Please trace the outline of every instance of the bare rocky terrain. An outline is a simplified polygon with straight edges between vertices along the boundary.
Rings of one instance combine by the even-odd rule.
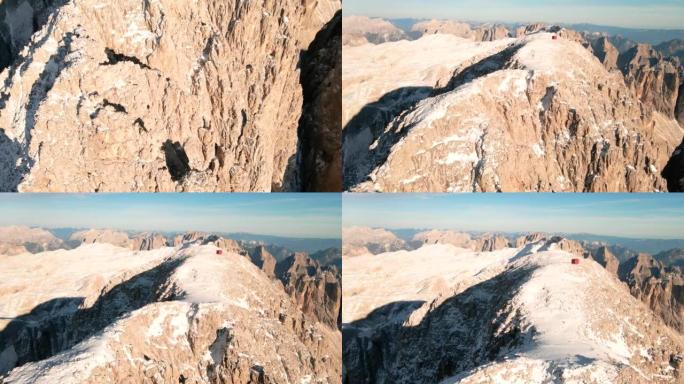
[[[0,9],[5,16],[0,24],[2,60],[0,79],[0,191],[92,192],[167,191],[264,191],[303,190],[321,186],[301,179],[321,170],[324,190],[337,187],[327,184],[329,167],[337,167],[327,153],[339,140],[328,143],[323,136],[338,131],[338,121],[328,120],[300,126],[300,117],[316,118],[326,114],[333,94],[321,100],[317,93],[337,92],[328,85],[335,79],[335,48],[325,46],[340,41],[339,28],[326,33],[341,7],[340,0],[272,1],[243,1],[184,3],[168,0],[145,2],[128,0],[112,3],[90,0],[67,1],[23,0],[2,2]],[[326,156],[301,154],[303,150],[320,144]],[[301,78],[302,69],[315,78]],[[333,129],[324,125],[334,121]]]
[[[336,266],[324,265],[300,252],[278,262],[261,246],[258,255],[237,241],[206,233],[192,232],[168,238],[152,233],[130,234],[111,230],[88,230],[72,233],[72,244],[53,251],[0,256],[3,267],[0,278],[0,383],[114,383],[118,382],[255,383],[341,383],[341,367],[339,318],[341,311],[341,275]],[[21,233],[35,241],[41,230],[25,228]]]
[[[398,192],[520,191],[593,192],[622,191],[674,191],[681,188],[680,145],[684,136],[681,104],[684,67],[676,56],[646,44],[635,44],[622,52],[605,37],[542,24],[529,25],[514,31],[487,32],[487,38],[467,23],[430,21],[414,25],[424,33],[418,39],[343,47],[343,168],[345,189],[352,191]]]

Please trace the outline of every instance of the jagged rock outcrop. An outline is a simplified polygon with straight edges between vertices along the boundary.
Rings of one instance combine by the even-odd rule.
[[[173,239],[173,246],[179,246],[185,244],[200,244],[204,245],[208,244],[212,244],[226,251],[242,255],[247,255],[247,251],[236,241],[232,239],[227,239],[217,235],[203,232],[194,231],[178,235]]]
[[[339,10],[334,17],[317,35],[302,57],[300,67],[300,75],[303,91],[303,109],[299,124],[300,153],[299,186],[291,189],[306,191],[333,192],[342,190],[341,132],[342,88],[342,14]]]
[[[392,233],[386,230],[379,228],[355,227],[346,227],[342,229],[342,251],[343,257],[351,257],[366,254],[376,254],[386,252],[391,252],[401,250],[406,248],[406,243],[397,237]]]
[[[24,226],[10,226],[8,227],[0,227],[0,255],[14,255],[22,253],[35,253],[59,249],[66,246],[62,240],[56,237],[51,233],[43,229],[37,228],[32,228]]]
[[[370,18],[363,16],[345,16],[342,21],[342,27],[343,31],[342,40],[343,45],[348,46],[357,46],[370,43],[375,44],[402,40],[407,38],[406,34],[400,29],[393,25],[389,22],[378,18]]]
[[[681,77],[682,71],[681,64],[677,58],[665,58],[649,44],[639,44],[619,56],[618,67],[624,73],[625,82],[630,89],[643,104],[648,111],[658,111],[671,118],[677,118],[675,111],[677,106],[679,91],[682,81]]]
[[[168,241],[166,237],[158,233],[142,233],[133,236],[130,241],[130,248],[134,250],[151,250],[169,246]]]
[[[684,131],[671,117],[658,109],[652,110],[637,98],[619,73],[609,72],[582,43],[563,36],[564,30],[559,30],[557,39],[551,39],[555,32],[537,32],[517,39],[512,43],[499,46],[492,42],[497,49],[479,61],[459,69],[445,86],[431,88],[429,96],[387,116],[384,125],[371,121],[355,140],[348,136],[345,127],[344,164],[345,188],[351,191],[402,192],[437,191],[451,192],[468,191],[666,191],[668,183],[660,174],[684,135]],[[410,55],[428,40],[420,40],[406,43],[403,56]],[[358,115],[358,126],[363,126],[364,116]]]
[[[573,255],[577,257],[584,258],[589,257],[589,252],[584,248],[580,242],[559,236],[553,236],[545,240],[545,243],[540,247],[540,251],[556,250],[560,250]]]
[[[597,39],[591,43],[592,49],[595,55],[608,70],[618,69],[618,59],[620,52],[613,45],[607,37],[602,37]]]
[[[334,268],[321,268],[318,262],[312,259],[303,253],[296,253],[291,256],[278,262],[275,269],[275,276],[283,283],[285,290],[302,311],[302,312],[335,329],[340,325],[339,321],[342,301],[341,279],[338,271]]]
[[[518,237],[515,241],[515,247],[518,248],[522,247],[528,244],[537,243],[547,238],[547,234],[536,232],[538,233],[532,233],[522,236]]]
[[[518,27],[515,32],[515,37],[522,37],[526,35],[539,32],[547,28],[547,24],[543,23],[533,23],[531,24],[530,24]]]
[[[476,250],[483,252],[490,252],[510,247],[510,243],[508,239],[500,235],[490,234],[486,234],[481,236],[476,239],[477,243]]]
[[[273,283],[243,256],[231,253],[217,256],[213,245],[185,247],[181,250],[170,248],[152,251],[121,253],[119,249],[107,244],[94,244],[50,256],[60,267],[49,270],[50,278],[38,285],[33,274],[13,275],[14,291],[0,290],[3,303],[13,303],[3,308],[5,314],[17,317],[0,325],[0,365],[5,383],[113,383],[119,382],[256,383],[316,382],[341,383],[340,332],[318,322],[301,312],[279,285]],[[45,262],[26,258],[23,263]]]
[[[607,246],[603,246],[590,253],[591,257],[613,275],[617,277],[620,263],[616,256],[612,254],[612,253]]]
[[[574,255],[561,250],[511,249],[489,253],[460,253],[451,246],[431,245],[411,252],[351,258],[342,273],[355,278],[345,279],[343,327],[344,382],[407,383],[438,383],[557,382],[561,383],[588,382],[667,383],[681,381],[681,361],[684,347],[680,334],[669,328],[645,306],[633,297],[625,286],[592,260],[586,260],[577,265],[569,263]],[[408,267],[412,274],[398,273]],[[436,268],[428,260],[439,263]]]
[[[684,332],[684,277],[681,270],[667,267],[661,262],[646,254],[641,254],[619,265],[618,277],[629,286],[632,295],[645,303],[669,325],[680,332]]]
[[[260,269],[270,278],[275,278],[275,269],[277,261],[268,251],[265,246],[258,246],[253,250],[248,253],[252,262]]]
[[[52,2],[45,24],[39,28],[0,76],[0,191],[124,191],[261,191],[284,190],[294,183],[289,169],[296,167],[298,140],[297,129],[302,106],[302,89],[299,79],[300,52],[308,47],[316,34],[342,6],[339,0],[273,1],[258,2],[244,1],[184,3],[170,0],[143,2],[128,0],[104,6],[95,0]],[[25,0],[18,2],[26,19],[17,22],[24,25],[35,17],[24,5],[42,2]]]
[[[485,24],[479,26],[475,28],[474,33],[474,39],[477,41],[492,41],[511,37],[512,35],[505,25],[498,24]]]

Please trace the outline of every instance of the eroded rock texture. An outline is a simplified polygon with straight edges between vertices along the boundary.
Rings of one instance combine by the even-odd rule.
[[[0,26],[2,34],[1,50],[10,51],[8,66],[0,75],[0,191],[260,191],[283,190],[300,185],[286,169],[296,166],[298,142],[297,128],[302,109],[303,96],[299,68],[301,51],[307,49],[317,33],[342,5],[337,0],[188,2],[126,0],[114,3],[91,0],[76,0],[65,3],[22,0],[2,3],[7,12],[14,12],[11,25]]]
[[[275,275],[283,284],[285,290],[303,313],[333,328],[339,327],[339,319],[341,308],[342,297],[340,272],[335,268],[321,267],[319,263],[302,253],[296,253],[291,256],[277,263],[275,270]]]

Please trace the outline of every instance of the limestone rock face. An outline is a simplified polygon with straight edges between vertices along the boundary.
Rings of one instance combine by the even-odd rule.
[[[525,25],[517,28],[516,30],[515,37],[521,37],[530,34],[538,32],[544,30],[548,26],[544,23],[533,23],[531,24]]]
[[[646,254],[641,254],[620,265],[617,276],[629,286],[632,295],[644,302],[669,325],[680,332],[684,332],[684,279],[680,268],[675,269],[667,267],[661,262]]]
[[[278,262],[275,269],[275,276],[283,283],[285,290],[304,313],[332,328],[338,328],[342,300],[341,277],[335,268],[321,268],[318,262],[302,253],[296,253],[291,256]]]
[[[216,256],[214,245],[192,245],[181,249],[167,248],[151,251],[123,251],[109,244],[90,244],[74,250],[53,252],[49,257],[51,262],[60,264],[59,268],[47,268],[44,273],[51,278],[36,285],[35,274],[21,273],[29,265],[39,265],[45,262],[41,255],[19,261],[3,260],[1,296],[4,314],[17,317],[12,321],[3,320],[0,324],[0,367],[5,383],[114,383],[134,381],[161,383],[295,383],[306,382],[341,383],[340,332],[303,314],[286,293],[243,256],[231,253]],[[14,289],[6,290],[9,283]]]
[[[249,255],[252,262],[260,269],[270,278],[275,278],[275,269],[277,261],[268,251],[265,246],[257,246]]]
[[[612,44],[607,37],[601,37],[592,42],[592,48],[594,53],[604,66],[609,70],[618,69],[618,61],[619,51]]]
[[[592,258],[597,261],[601,265],[612,274],[617,276],[619,265],[619,261],[606,246],[602,246],[594,252],[592,252]]]
[[[293,183],[285,171],[296,164],[298,140],[297,129],[302,106],[302,88],[299,81],[300,52],[308,47],[316,34],[341,6],[340,0],[302,1],[242,1],[185,3],[169,0],[142,2],[130,0],[104,5],[95,0],[81,0],[64,3],[53,2],[45,24],[35,32],[10,65],[0,75],[0,153],[0,190],[41,191],[260,191],[283,190]],[[30,24],[35,15],[25,5],[40,2],[23,0],[20,24]]]
[[[543,233],[531,233],[526,235],[518,237],[515,242],[515,247],[519,248],[524,246],[528,244],[535,243],[545,240],[547,237],[547,235]]]
[[[134,236],[131,240],[130,248],[134,250],[151,250],[160,248],[168,246],[168,241],[165,236],[157,233],[142,233]]]
[[[498,235],[487,234],[478,238],[478,245],[476,249],[482,252],[490,252],[510,247],[510,243],[509,240],[502,236]]]
[[[437,191],[451,192],[468,191],[665,191],[668,187],[661,173],[682,138],[684,131],[672,117],[640,100],[625,83],[621,74],[608,71],[582,43],[562,36],[554,40],[551,32],[539,32],[516,39],[503,39],[482,45],[499,48],[478,61],[458,69],[448,84],[431,88],[429,96],[402,105],[401,109],[380,120],[374,118],[366,125],[360,114],[358,126],[367,128],[352,139],[349,125],[345,128],[344,153],[345,188],[352,191],[401,192]],[[428,40],[406,42],[405,56],[416,50]],[[483,51],[464,46],[459,52],[473,56]],[[407,87],[405,82],[396,81],[396,87]],[[652,102],[661,105],[657,96]]]
[[[649,111],[658,111],[669,117],[676,117],[675,110],[676,110],[680,87],[682,83],[681,75],[682,71],[680,61],[675,58],[665,58],[648,44],[639,44],[619,56],[618,66],[624,74],[626,84]]]

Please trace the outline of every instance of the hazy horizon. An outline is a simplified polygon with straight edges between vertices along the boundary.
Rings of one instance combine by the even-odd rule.
[[[492,0],[488,1],[462,0],[445,1],[441,0],[377,0],[370,2],[359,0],[349,0],[344,5],[345,15],[359,15],[392,19],[406,18],[423,19],[451,19],[464,21],[483,22],[523,23],[542,22],[550,24],[594,24],[599,26],[641,29],[684,29],[684,0],[660,0],[649,2],[630,0],[571,1],[567,0],[544,1],[540,0]]]
[[[221,194],[202,193],[162,194],[4,194],[0,196],[0,211],[4,212],[0,220],[0,226],[19,226],[40,227],[46,229],[74,228],[81,229],[108,229],[124,231],[186,232],[191,231],[229,233],[243,233],[252,235],[320,239],[339,239],[341,230],[341,198],[334,194],[243,194],[239,193]]]
[[[343,227],[360,226],[396,230],[419,229],[435,229],[471,232],[490,232],[513,233],[538,232],[577,235],[585,234],[599,236],[639,239],[677,240],[684,239],[684,197],[676,194],[526,194],[509,193],[505,194],[460,194],[370,195],[343,195]]]

